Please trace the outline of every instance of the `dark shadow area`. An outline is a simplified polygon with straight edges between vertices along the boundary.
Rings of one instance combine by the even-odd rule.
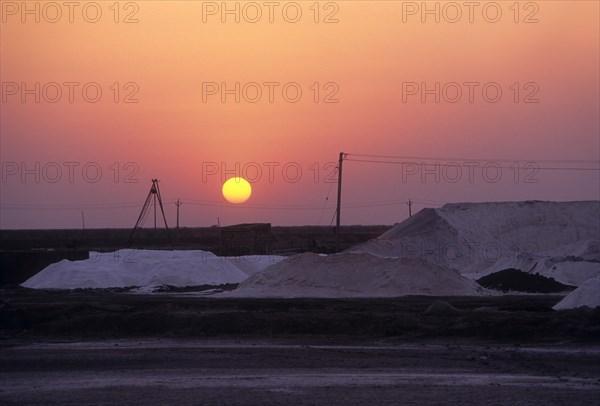
[[[565,285],[558,282],[554,279],[537,274],[530,274],[514,268],[510,268],[499,271],[483,277],[477,280],[480,285],[486,288],[493,289],[505,292],[513,291],[518,292],[541,293],[555,293],[568,292],[574,290],[576,286]]]

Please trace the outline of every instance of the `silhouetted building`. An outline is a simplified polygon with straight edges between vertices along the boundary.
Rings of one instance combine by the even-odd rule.
[[[251,223],[249,224],[243,224],[221,227],[221,255],[226,256],[253,255],[264,255],[272,253],[272,245],[274,237],[271,231],[271,223]]]

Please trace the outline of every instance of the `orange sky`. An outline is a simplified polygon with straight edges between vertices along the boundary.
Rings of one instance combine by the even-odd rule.
[[[182,198],[182,225],[195,226],[261,221],[277,224],[329,224],[334,211],[335,187],[324,181],[340,151],[357,154],[533,160],[543,167],[543,160],[600,160],[599,121],[599,5],[592,1],[518,2],[518,17],[513,1],[479,2],[471,23],[464,2],[427,2],[428,9],[440,8],[439,24],[433,14],[423,14],[421,2],[357,1],[318,2],[319,18],[315,23],[315,1],[274,2],[273,23],[264,2],[226,2],[228,8],[240,7],[239,24],[233,14],[203,15],[203,10],[221,9],[223,2],[181,1],[119,2],[119,16],[115,16],[114,1],[78,2],[71,23],[65,6],[57,19],[53,2],[3,2],[0,33],[2,202],[1,228],[81,227],[81,210],[85,211],[87,227],[131,227],[154,178],[159,178],[171,223],[175,219],[174,199]],[[544,170],[535,175],[536,183],[523,183],[523,172],[515,182],[514,172],[506,169],[495,184],[478,172],[471,182],[464,173],[457,183],[433,175],[402,178],[402,166],[347,161],[344,165],[344,224],[391,224],[407,216],[405,200],[414,199],[414,209],[455,201],[600,199],[598,171]],[[252,183],[254,194],[243,207],[233,207],[220,196],[223,173],[203,174],[214,165],[235,168],[236,163],[250,171],[260,167],[263,172]],[[220,86],[247,88],[246,98],[257,97],[252,82],[258,83],[263,95],[255,104],[229,94],[222,103]],[[439,82],[441,99],[403,94],[408,82],[434,89]],[[86,102],[81,91],[85,83],[95,83],[103,95],[97,103]],[[485,99],[481,88],[490,83],[503,91],[496,104]],[[286,83],[292,98],[296,87],[302,88],[302,97],[295,104],[285,100],[282,89]],[[207,83],[219,83],[217,94],[202,94]],[[96,183],[81,171],[102,169]],[[93,4],[97,4],[103,13],[95,24],[85,20],[95,17]],[[471,103],[464,82],[477,83]],[[455,88],[448,83],[458,83],[463,94],[452,103]],[[72,104],[65,83],[76,82]],[[266,83],[277,83],[271,104]],[[285,21],[294,18],[296,7],[303,12],[297,24]],[[125,175],[135,168],[134,183],[125,183]],[[250,23],[258,6],[263,14],[259,21]],[[122,102],[133,90],[137,103]],[[57,98],[52,82],[58,83],[63,97]],[[322,102],[333,91],[337,103]],[[463,15],[452,23],[458,4]],[[56,180],[55,166],[63,168],[62,176]],[[292,178],[299,167],[303,171],[295,183]],[[123,23],[130,12],[137,22]],[[496,4],[502,14],[494,24]],[[538,103],[523,103],[529,94]],[[25,13],[24,4],[39,15]],[[329,14],[338,22],[323,22]],[[116,103],[114,82],[120,89]],[[316,103],[314,83],[320,88]],[[75,169],[69,180],[68,165]]]

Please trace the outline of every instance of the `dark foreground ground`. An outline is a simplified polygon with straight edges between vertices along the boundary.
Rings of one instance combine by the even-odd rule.
[[[0,404],[107,404],[312,405],[458,404],[475,405],[543,405],[600,404],[600,310],[555,312],[550,309],[561,297],[544,295],[462,298],[410,297],[391,299],[333,300],[296,299],[292,300],[217,299],[185,294],[136,295],[103,291],[55,292],[18,289],[0,291],[0,297],[6,304],[0,310]],[[430,307],[438,299],[455,307],[442,304]]]

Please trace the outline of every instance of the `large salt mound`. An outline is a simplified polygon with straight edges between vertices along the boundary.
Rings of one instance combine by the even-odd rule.
[[[447,204],[438,209],[425,209],[375,239],[355,247],[350,251],[365,251],[384,256],[394,256],[402,258],[421,258],[446,268],[456,270],[471,279],[478,279],[488,274],[510,268],[551,277],[561,283],[569,285],[579,285],[591,277],[600,274],[600,253],[598,248],[600,235],[600,201],[568,202],[552,202],[528,201],[523,202],[473,203]]]
[[[392,297],[412,295],[454,296],[458,295],[475,296],[487,294],[486,290],[474,282],[463,277],[457,273],[440,267],[422,260],[403,260],[396,258],[387,258],[365,253],[346,252],[327,256],[310,253],[296,255],[271,266],[243,281],[235,291],[224,293],[223,296],[248,297],[278,297],[282,298],[301,297],[345,298],[354,297]]]
[[[261,271],[267,267],[274,264],[279,262],[285,258],[284,256],[272,255],[248,255],[244,256],[232,257],[227,257],[230,263],[231,263],[237,267],[249,276]]]
[[[584,283],[553,307],[554,310],[560,310],[571,309],[586,306],[590,308],[594,308],[600,306],[600,276],[593,277]]]
[[[202,285],[217,285],[229,283],[238,283],[246,279],[248,275],[254,273],[268,265],[278,262],[280,257],[218,257],[207,251],[182,251],[136,250],[125,249],[110,253],[90,253],[90,259],[78,261],[65,260],[50,265],[21,285],[25,287],[38,289],[49,288],[65,289],[86,288],[145,287],[168,285],[180,287]]]

